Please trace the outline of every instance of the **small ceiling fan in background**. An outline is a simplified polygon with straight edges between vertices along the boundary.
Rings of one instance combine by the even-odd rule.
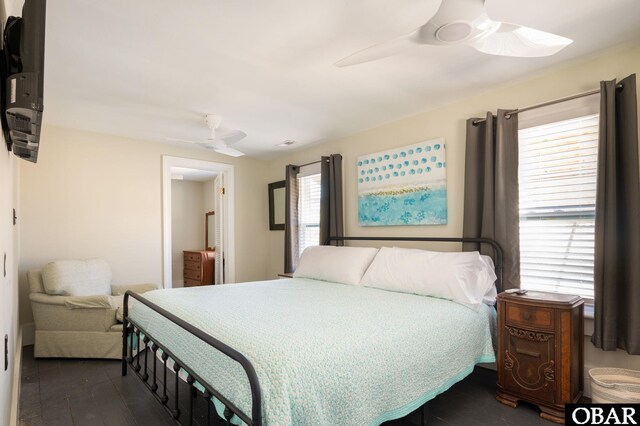
[[[513,24],[493,21],[488,16],[485,9],[485,0],[442,0],[439,9],[429,21],[411,33],[389,41],[366,48],[346,57],[334,64],[339,67],[349,66],[380,59],[396,54],[408,48],[423,45],[468,45],[483,53],[494,55],[517,57],[537,57],[550,56],[558,52],[573,42],[571,39],[531,28]]]
[[[247,136],[245,132],[238,130],[230,130],[221,128],[220,126],[222,119],[221,115],[211,114],[207,114],[205,117],[205,122],[210,130],[209,137],[203,141],[197,141],[172,138],[167,138],[167,140],[173,141],[190,143],[199,145],[207,149],[211,149],[218,153],[234,157],[237,157],[245,155],[244,153],[231,147],[229,147]]]

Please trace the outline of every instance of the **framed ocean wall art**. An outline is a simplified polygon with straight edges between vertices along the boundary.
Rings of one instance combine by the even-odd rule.
[[[357,158],[358,190],[358,207],[359,225],[364,226],[431,225],[447,224],[447,207],[445,141],[443,137],[403,147],[361,156]]]

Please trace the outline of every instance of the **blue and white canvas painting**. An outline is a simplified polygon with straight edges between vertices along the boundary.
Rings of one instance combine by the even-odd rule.
[[[364,226],[429,225],[447,224],[447,208],[445,142],[443,137],[433,140],[372,154],[360,156],[357,161],[358,185],[358,203],[359,225]]]

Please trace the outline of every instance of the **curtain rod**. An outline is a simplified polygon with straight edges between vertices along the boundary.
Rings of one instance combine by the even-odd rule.
[[[316,161],[315,161],[300,165],[296,165],[296,167],[300,167],[299,168],[315,164],[323,162],[321,161],[323,160],[318,160]]]
[[[525,107],[513,110],[508,111],[504,116],[508,119],[512,115],[547,106],[584,97],[589,96],[600,93],[602,91],[599,89],[595,89],[593,90],[576,94],[561,98]],[[475,125],[486,121],[486,119],[477,119],[479,120],[474,120],[472,124]],[[624,86],[621,84],[617,84],[615,88],[620,89]]]

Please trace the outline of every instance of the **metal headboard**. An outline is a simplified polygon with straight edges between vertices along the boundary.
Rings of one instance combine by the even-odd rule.
[[[503,252],[498,243],[493,240],[486,238],[447,237],[341,237],[329,236],[324,244],[329,244],[333,241],[394,241],[417,242],[449,242],[486,244],[491,246],[494,250],[494,261],[497,278],[496,283],[497,292],[500,293],[503,287]]]

